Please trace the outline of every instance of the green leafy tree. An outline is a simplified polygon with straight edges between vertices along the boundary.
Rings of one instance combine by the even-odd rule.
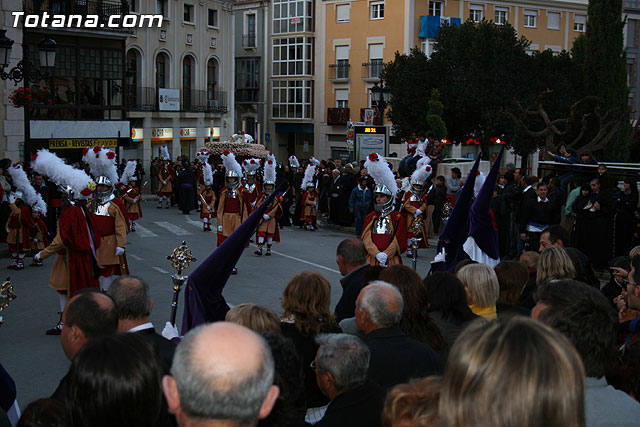
[[[601,110],[607,113],[616,114],[621,122],[619,131],[612,139],[610,146],[603,155],[611,160],[625,158],[628,151],[628,140],[630,132],[630,127],[628,117],[628,94],[626,60],[623,31],[625,23],[621,18],[622,5],[621,0],[590,0],[588,8],[588,20],[585,38],[584,55],[582,66],[585,71],[585,95],[597,97],[602,100]],[[591,135],[599,130],[594,123],[594,128],[589,130]],[[606,145],[596,149],[604,150]]]
[[[492,137],[508,138],[504,135],[513,135],[517,126],[503,112],[523,91],[526,85],[522,75],[530,59],[526,53],[529,42],[524,38],[518,38],[515,29],[509,25],[498,25],[485,21],[478,23],[468,21],[458,27],[445,25],[441,28],[436,39],[436,48],[429,62],[429,74],[434,81],[433,86],[440,90],[445,108],[443,118],[447,125],[448,135],[453,141],[465,143],[470,138],[477,139],[482,145],[486,145]]]
[[[431,90],[430,98],[428,102],[428,109],[426,117],[427,127],[427,136],[430,138],[434,138],[439,140],[447,136],[447,128],[445,123],[441,116],[442,116],[444,110],[444,106],[440,99],[440,91],[436,89]]]
[[[431,80],[428,74],[428,59],[420,50],[413,48],[408,55],[396,52],[394,61],[384,64],[382,78],[392,90],[390,102],[390,107],[387,111],[387,116],[393,125],[394,133],[402,138],[408,138],[411,133],[425,130],[427,125],[425,112],[428,108],[428,95],[431,89]]]

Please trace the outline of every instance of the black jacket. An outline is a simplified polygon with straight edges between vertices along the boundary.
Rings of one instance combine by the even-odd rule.
[[[364,271],[368,269],[371,265],[365,264],[350,273],[341,279],[340,282],[343,289],[342,295],[335,308],[336,323],[346,318],[350,318],[355,316],[355,303],[360,292],[364,286],[363,277]]]
[[[407,382],[412,378],[419,378],[441,374],[443,370],[443,359],[428,344],[417,341],[409,337],[397,327],[392,327],[375,330],[367,334],[364,339],[370,350],[369,378],[384,387],[391,387],[398,384]]]
[[[324,416],[319,422],[314,425],[317,427],[380,427],[382,424],[381,417],[385,399],[385,390],[377,384],[368,379],[363,385],[339,395],[329,404]]]

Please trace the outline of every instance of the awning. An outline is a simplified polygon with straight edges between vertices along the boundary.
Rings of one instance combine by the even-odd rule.
[[[437,36],[440,26],[446,23],[452,26],[457,26],[461,25],[461,18],[457,18],[438,16],[432,16],[420,16],[421,26],[419,36],[421,38],[434,38]]]

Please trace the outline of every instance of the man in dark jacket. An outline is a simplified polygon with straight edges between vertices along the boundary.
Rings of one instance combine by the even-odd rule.
[[[367,252],[363,242],[358,238],[351,238],[343,240],[338,246],[336,258],[339,269],[343,277],[340,281],[343,291],[342,295],[336,306],[335,311],[336,322],[339,322],[346,318],[351,318],[355,316],[355,304],[359,294],[364,286],[363,273],[371,266],[366,262]]]
[[[331,400],[323,417],[315,426],[320,427],[380,427],[382,423],[382,413],[385,397],[384,389],[369,379],[367,373],[369,365],[369,349],[357,336],[342,334],[325,334],[316,339],[319,347],[316,357],[312,365],[316,373],[316,378],[319,388]]]
[[[356,308],[355,312],[357,329],[364,335],[364,341],[369,348],[371,355],[369,370],[369,375],[372,380],[384,387],[390,387],[407,382],[411,379],[441,374],[444,366],[442,359],[428,344],[411,339],[398,327],[403,309],[403,299],[398,289],[388,283],[380,281],[376,281],[363,288],[356,302]]]
[[[558,210],[547,196],[548,189],[546,184],[540,182],[536,190],[537,197],[525,197],[522,206],[522,214],[520,224],[520,237],[525,243],[525,250],[538,250],[540,243],[540,236],[542,232],[551,225],[560,223],[560,214]]]
[[[348,203],[349,211],[354,215],[355,223],[355,235],[360,236],[364,222],[369,210],[372,200],[372,191],[367,185],[367,176],[360,176],[358,179],[358,184],[351,192]]]

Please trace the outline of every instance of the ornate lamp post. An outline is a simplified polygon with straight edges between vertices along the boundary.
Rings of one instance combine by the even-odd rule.
[[[6,36],[6,30],[0,30],[0,79],[5,80],[10,80],[17,84],[21,82],[26,78],[30,83],[35,83],[41,80],[47,80],[50,76],[50,71],[55,66],[56,52],[56,42],[50,38],[43,39],[38,45],[40,64],[40,70],[31,66],[27,59],[23,59],[14,67],[5,73],[4,69],[9,67],[11,49],[14,41]]]
[[[375,83],[373,87],[370,90],[371,99],[371,103],[378,111],[381,119],[381,123],[385,122],[384,121],[384,112],[389,102],[391,94],[391,88],[381,80],[379,83]]]

